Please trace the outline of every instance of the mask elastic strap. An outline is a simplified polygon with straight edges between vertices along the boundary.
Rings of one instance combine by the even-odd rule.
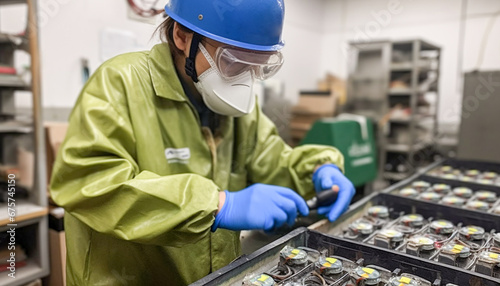
[[[204,46],[200,43],[199,46],[199,50],[202,52],[206,59],[209,63],[211,67],[217,70],[217,69],[216,65],[214,61]]]
[[[198,46],[201,40],[201,36],[197,33],[193,33],[193,36],[192,41],[190,47],[189,57],[187,59],[186,57],[185,70],[186,74],[191,77],[194,82],[198,82],[197,74],[196,72],[195,65],[195,61],[196,55],[198,51]]]

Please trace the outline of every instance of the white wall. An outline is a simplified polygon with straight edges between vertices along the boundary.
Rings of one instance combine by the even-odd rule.
[[[319,78],[323,77],[319,68],[323,60],[321,56],[321,49],[324,36],[323,26],[324,4],[324,0],[285,0],[285,20],[283,36],[285,43],[283,50],[285,61],[282,68],[275,78],[281,80],[285,83],[285,97],[293,102],[297,102],[299,90],[316,89]]]
[[[101,32],[105,29],[113,29],[130,33],[136,38],[137,46],[135,50],[148,49],[157,42],[157,39],[150,40],[157,25],[147,24],[130,20],[127,16],[127,5],[125,0],[87,0],[83,1],[75,0],[39,0],[39,14],[42,84],[42,101],[44,107],[72,107],[83,85],[81,62],[82,58],[88,59],[91,71],[95,70],[102,62],[101,55]],[[2,31],[13,32],[21,32],[25,24],[25,5],[6,6],[0,10],[0,26]],[[17,102],[19,106],[29,105],[29,97],[23,98],[22,102]]]
[[[323,60],[321,66],[323,72],[330,72],[345,77],[347,73],[346,45],[349,41],[386,39],[393,40],[420,38],[431,42],[442,47],[439,116],[440,122],[459,122],[462,93],[462,86],[461,71],[470,71],[475,69],[480,46],[486,26],[493,12],[500,11],[500,1],[494,0],[469,0],[467,4],[467,17],[463,56],[459,57],[460,49],[460,22],[462,1],[454,0],[443,0],[439,1],[427,0],[414,1],[410,0],[325,0],[324,30],[325,30],[322,52]],[[497,19],[489,37],[489,41],[485,52],[484,63],[480,68],[484,70],[500,69],[500,19]],[[459,67],[460,63],[459,58],[463,61],[463,68]]]

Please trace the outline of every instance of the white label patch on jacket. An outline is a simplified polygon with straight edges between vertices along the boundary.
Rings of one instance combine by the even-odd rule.
[[[182,148],[176,149],[172,148],[169,148],[165,149],[165,155],[168,162],[169,163],[176,163],[187,164],[191,154],[190,153],[190,149],[188,148]]]

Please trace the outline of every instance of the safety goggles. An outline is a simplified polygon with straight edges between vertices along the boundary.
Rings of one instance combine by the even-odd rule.
[[[255,78],[262,80],[268,79],[276,74],[282,66],[284,60],[281,52],[277,51],[271,52],[261,52],[244,50],[232,47],[218,47],[216,51],[214,60],[222,76],[227,79],[237,76],[248,71],[253,71]]]
[[[226,79],[230,79],[248,71],[253,71],[254,77],[261,80],[267,79],[275,75],[281,67],[284,61],[282,53],[278,51],[268,52],[246,50],[230,46],[220,46],[218,47],[206,40],[202,41],[202,42],[216,48],[215,55],[213,59],[222,77]]]

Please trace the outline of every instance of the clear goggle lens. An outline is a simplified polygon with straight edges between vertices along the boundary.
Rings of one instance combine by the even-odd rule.
[[[220,73],[224,78],[229,79],[248,71],[253,71],[255,78],[262,80],[268,79],[277,73],[283,64],[283,58],[282,53],[278,51],[270,52],[256,52],[228,47],[218,47],[215,56],[215,61]]]

